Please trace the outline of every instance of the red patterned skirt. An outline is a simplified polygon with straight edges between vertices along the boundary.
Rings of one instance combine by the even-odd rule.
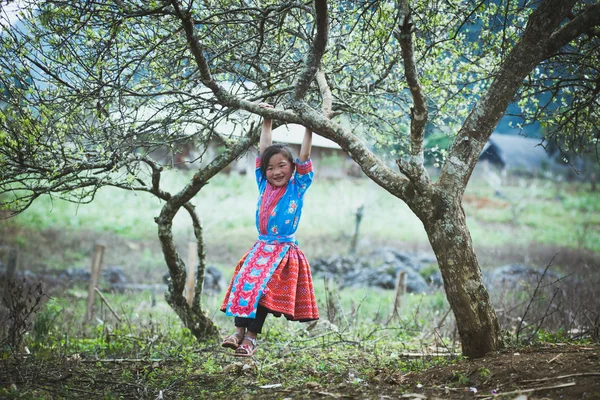
[[[301,322],[319,319],[318,311],[309,263],[297,245],[292,244],[271,277],[258,303],[265,307],[273,314],[278,317],[283,314],[287,319]],[[249,250],[238,263],[235,269],[233,277],[225,296],[220,310],[225,312],[234,280],[240,269],[243,265],[250,250]]]

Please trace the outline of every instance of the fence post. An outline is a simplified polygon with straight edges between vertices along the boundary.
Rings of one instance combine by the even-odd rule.
[[[95,296],[95,289],[98,283],[101,268],[103,259],[104,246],[100,245],[96,245],[94,251],[91,261],[91,274],[88,289],[88,298],[86,312],[86,317],[85,319],[86,323],[92,319],[94,310]]]
[[[393,310],[391,319],[395,318],[399,318],[398,310],[400,309],[402,304],[402,297],[406,292],[406,271],[399,271],[397,278]]]
[[[350,252],[351,254],[355,254],[358,240],[359,232],[359,228],[362,218],[363,218],[364,204],[360,205],[357,210],[355,215],[356,219],[355,224],[355,230],[351,241]]]
[[[193,301],[195,286],[197,263],[198,265],[197,248],[197,242],[188,242],[188,260],[186,266],[186,273],[185,296],[186,300],[189,306],[191,306]]]

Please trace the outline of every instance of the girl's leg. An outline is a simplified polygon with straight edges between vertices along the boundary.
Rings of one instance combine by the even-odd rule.
[[[254,337],[262,332],[262,328],[268,313],[268,311],[264,306],[259,305],[257,309],[256,318],[251,320],[247,326],[247,335],[252,333]]]

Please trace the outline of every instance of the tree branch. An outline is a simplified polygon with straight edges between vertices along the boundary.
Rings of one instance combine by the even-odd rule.
[[[600,26],[600,3],[586,7],[586,9],[565,25],[551,35],[546,41],[546,50],[543,58],[547,58],[559,51],[561,47],[565,45],[583,33],[592,32],[594,28]]]
[[[401,24],[394,34],[401,47],[406,80],[410,90],[414,105],[411,109],[411,145],[410,152],[411,156],[409,162],[407,163],[399,159],[397,163],[400,169],[416,186],[421,191],[425,191],[431,182],[427,172],[424,167],[424,132],[428,117],[428,111],[425,96],[418,75],[414,54],[414,47],[412,38],[413,30],[413,26],[410,8],[407,1],[403,0],[399,5],[403,12],[403,19]]]
[[[206,249],[205,249],[202,231],[202,225],[193,205],[188,202],[183,206],[189,214],[192,221],[194,233],[197,243],[198,263],[194,294],[191,307],[194,312],[199,312],[201,309],[200,302],[203,290],[203,286],[205,277],[206,259]]]
[[[362,168],[367,175],[382,187],[399,198],[406,198],[405,192],[407,180],[389,168],[384,162],[380,160],[354,135],[345,130],[339,125],[328,120],[323,114],[319,113],[300,101],[295,102],[294,111],[272,108],[260,108],[258,104],[241,99],[229,93],[213,80],[206,59],[203,54],[201,45],[194,33],[194,23],[190,15],[183,14],[176,0],[171,0],[177,16],[183,23],[186,36],[191,51],[200,71],[202,83],[211,89],[217,100],[222,106],[244,110],[261,116],[265,118],[282,120],[287,122],[300,124],[339,144]],[[327,4],[326,0],[316,0],[315,5],[317,17],[317,31],[311,53],[308,57],[306,67],[297,83],[294,98],[302,99],[308,89],[308,85],[317,72],[326,44],[328,35]],[[250,145],[247,141],[242,140],[226,152],[222,154],[206,167],[195,175],[195,179],[185,188],[173,197],[172,201],[180,207],[192,198],[206,181],[220,170],[220,162],[230,162],[235,158],[234,153],[237,146]],[[258,140],[254,136],[250,140]]]
[[[320,91],[322,99],[322,111],[326,118],[331,118],[333,113],[332,108],[332,93],[327,81],[325,74],[320,68],[316,74],[316,78]]]
[[[423,147],[424,129],[428,117],[428,113],[425,96],[421,85],[419,79],[415,61],[412,37],[413,27],[410,10],[406,1],[402,1],[401,5],[405,10],[403,21],[399,28],[395,33],[395,36],[399,42],[401,47],[406,79],[414,102],[414,107],[411,107],[411,147],[410,152],[412,157],[423,163]]]
[[[496,77],[480,100],[475,105],[464,122],[455,139],[442,169],[440,177],[437,183],[444,191],[452,196],[461,196],[465,188],[480,154],[489,137],[502,117],[524,79],[536,65],[540,63],[548,55],[547,46],[548,40],[567,16],[577,0],[545,0],[532,12],[523,35],[504,60]]]
[[[304,98],[312,80],[319,68],[321,60],[325,51],[327,43],[329,26],[327,4],[327,0],[315,0],[316,26],[317,29],[311,50],[307,56],[305,68],[301,73],[296,83],[296,89],[294,95],[294,100],[298,101]]]
[[[322,114],[314,110],[308,106],[300,102],[297,108],[299,115],[299,123],[324,137],[332,140],[338,144],[351,158],[359,164],[364,173],[376,183],[395,196],[404,200],[407,198],[406,191],[407,179],[397,173],[390,168],[374,154],[362,143],[361,139],[346,130],[338,124],[329,120]]]

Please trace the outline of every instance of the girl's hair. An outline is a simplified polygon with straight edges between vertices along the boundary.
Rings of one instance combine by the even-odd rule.
[[[293,156],[291,150],[286,145],[280,144],[273,144],[265,149],[261,156],[261,165],[260,170],[263,178],[266,177],[266,171],[268,167],[271,157],[277,154],[282,154],[290,162],[292,169],[292,173],[295,169],[295,165]]]

